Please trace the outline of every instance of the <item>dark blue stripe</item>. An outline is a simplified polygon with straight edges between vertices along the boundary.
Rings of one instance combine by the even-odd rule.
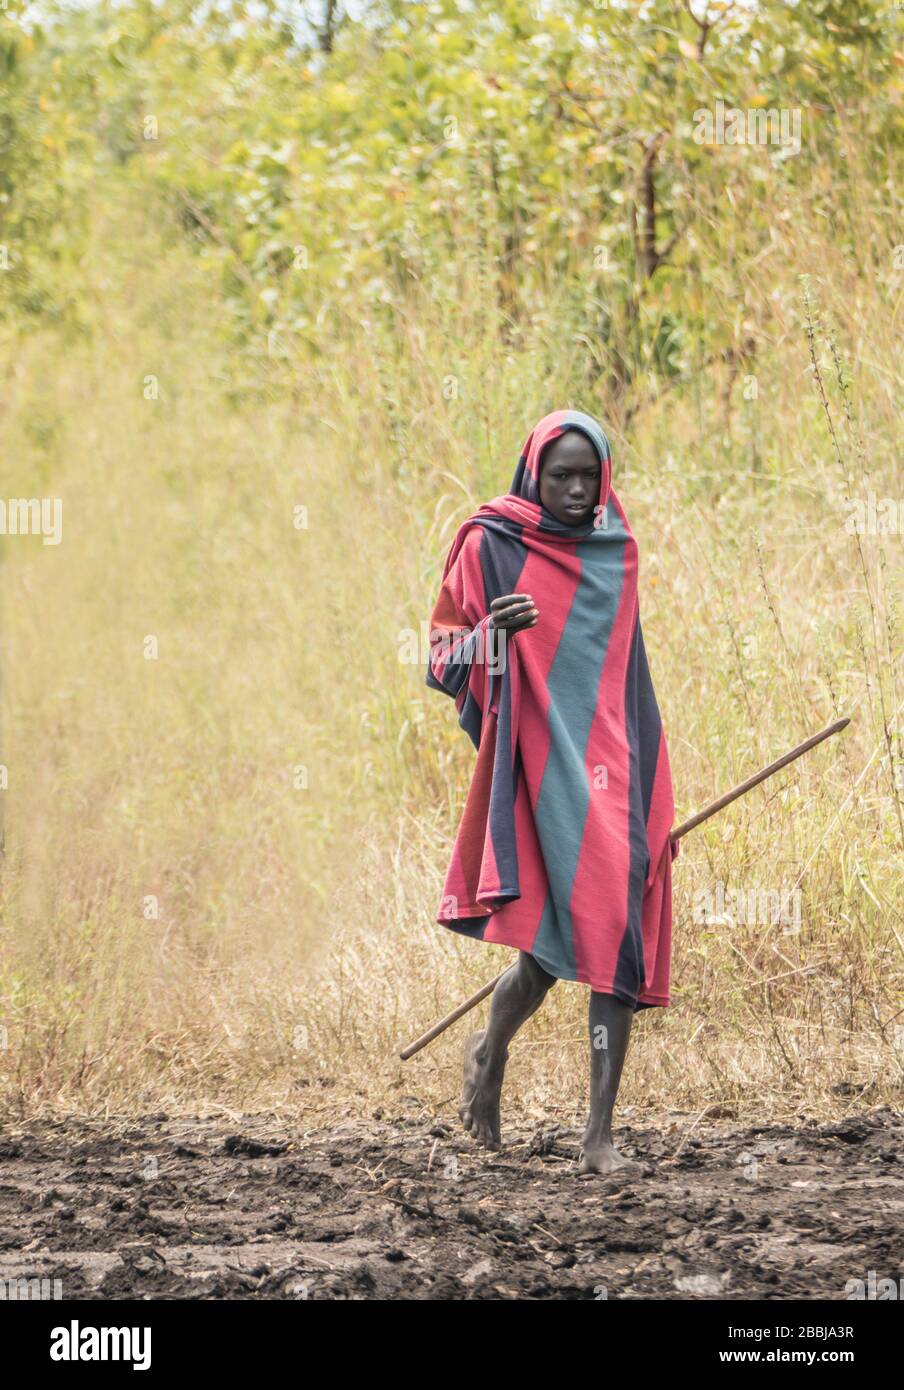
[[[661,741],[661,719],[654,691],[646,654],[641,625],[638,618],[636,634],[637,656],[637,715],[638,759],[642,798],[644,825],[648,823]]]
[[[640,770],[640,728],[639,673],[646,664],[638,621],[633,632],[625,689],[625,719],[629,758],[629,793],[628,816],[629,846],[629,874],[626,908],[626,925],[619,951],[614,983],[614,993],[635,1003],[645,981],[642,927],[642,911],[644,886],[649,868],[649,853]]]

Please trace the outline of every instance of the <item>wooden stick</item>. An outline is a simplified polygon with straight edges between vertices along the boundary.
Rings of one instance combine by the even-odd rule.
[[[821,731],[809,737],[793,749],[705,807],[673,830],[670,835],[671,841],[676,841],[726,806],[823,741],[846,727],[850,722],[850,718],[843,718],[826,727]]]
[[[670,832],[670,841],[675,842],[719,811],[826,739],[844,729],[850,722],[850,718],[842,718],[808,738],[784,755],[712,802]],[[450,1026],[485,999],[493,990],[510,967],[503,971],[417,1039],[400,1051],[400,1059],[407,1060],[425,1047]]]

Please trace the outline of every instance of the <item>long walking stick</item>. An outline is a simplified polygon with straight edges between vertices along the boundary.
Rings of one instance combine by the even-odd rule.
[[[793,749],[712,802],[670,832],[670,841],[676,841],[731,803],[826,739],[844,729],[850,722],[850,718],[842,718],[806,739]],[[429,1044],[450,1026],[490,995],[502,977],[510,967],[503,971],[426,1032],[399,1052],[400,1059],[407,1060]]]

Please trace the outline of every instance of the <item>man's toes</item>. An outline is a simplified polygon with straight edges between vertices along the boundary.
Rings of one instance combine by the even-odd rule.
[[[491,1125],[488,1121],[483,1120],[479,1127],[479,1135],[480,1141],[484,1147],[491,1150],[500,1147]]]

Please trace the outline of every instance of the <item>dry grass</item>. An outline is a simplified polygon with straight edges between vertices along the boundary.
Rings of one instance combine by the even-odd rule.
[[[54,549],[31,537],[3,541],[4,761],[9,770],[0,944],[2,1103],[19,1114],[61,1110],[379,1106],[401,1090],[439,1107],[455,1098],[462,1024],[404,1067],[396,1049],[498,969],[507,953],[451,938],[433,918],[472,758],[451,706],[423,687],[421,669],[398,661],[399,633],[426,621],[453,526],[476,500],[506,485],[526,429],[551,406],[580,405],[605,417],[613,435],[615,480],[641,544],[643,623],[671,749],[679,813],[686,814],[836,715],[851,712],[852,728],[688,838],[676,866],[675,1006],[639,1020],[622,1100],[646,1108],[732,1105],[751,1115],[836,1112],[900,1094],[904,857],[889,737],[902,728],[899,615],[904,536],[847,536],[844,495],[895,495],[894,439],[901,385],[891,288],[881,262],[852,268],[801,214],[783,229],[783,255],[747,272],[747,310],[761,331],[755,401],[714,368],[692,385],[613,420],[599,396],[573,389],[584,349],[558,326],[557,305],[501,348],[496,317],[479,278],[455,305],[417,296],[391,333],[377,313],[305,363],[238,355],[228,344],[224,310],[201,265],[127,203],[106,209],[96,239],[113,252],[86,265],[86,334],[2,341],[8,494],[64,498],[63,543]],[[584,989],[561,985],[513,1048],[511,1102],[536,1115],[577,1115],[586,1089]],[[722,881],[730,888],[802,888],[802,930],[693,920],[694,893]],[[808,272],[814,349],[827,400],[819,399],[799,273]],[[308,529],[293,528],[293,507],[308,507]],[[143,398],[147,376],[159,378],[159,400]]]

